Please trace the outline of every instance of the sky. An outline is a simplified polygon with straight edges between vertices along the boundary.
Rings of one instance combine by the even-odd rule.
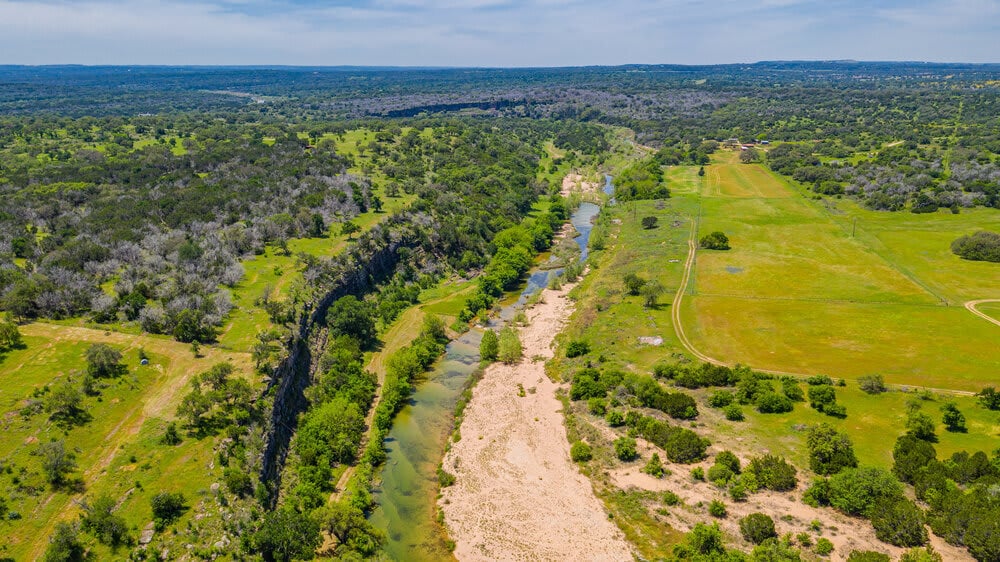
[[[771,60],[897,60],[951,62],[1000,62],[1000,0],[715,0],[709,3],[690,0],[331,0],[0,0],[0,64],[131,64],[453,66],[505,67],[607,65],[638,63],[710,64]]]

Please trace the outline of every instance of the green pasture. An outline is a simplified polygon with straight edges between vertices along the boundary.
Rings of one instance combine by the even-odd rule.
[[[222,361],[232,361],[243,376],[251,376],[249,356],[205,347],[200,358],[193,355],[189,346],[166,338],[134,335],[46,323],[23,325],[24,347],[0,356],[0,367],[6,374],[4,384],[0,386],[0,411],[5,438],[0,441],[0,462],[11,470],[0,473],[0,490],[4,490],[9,508],[21,514],[21,521],[0,521],[0,532],[9,548],[5,554],[21,560],[41,557],[56,522],[74,517],[81,510],[78,502],[105,492],[122,501],[118,511],[134,528],[133,536],[151,520],[149,498],[157,492],[183,489],[193,507],[199,499],[196,494],[220,478],[218,470],[210,470],[217,438],[186,438],[180,445],[168,447],[157,444],[169,419],[173,420],[176,406],[188,389],[189,378]],[[92,343],[105,342],[122,351],[127,373],[117,378],[101,380],[100,395],[83,397],[82,408],[88,413],[75,424],[55,423],[45,411],[25,416],[21,412],[33,400],[46,400],[45,389],[70,378],[78,384],[86,367],[85,352]],[[69,477],[81,479],[82,491],[51,488],[42,476],[39,459],[34,453],[39,444],[53,440],[65,440],[67,449],[76,452],[78,468]],[[149,355],[150,365],[139,365],[139,348]],[[103,560],[111,554],[100,547],[96,551]],[[181,523],[194,517],[192,509]]]
[[[734,163],[726,154],[707,166],[700,204],[699,236],[719,229],[729,236],[732,249],[725,251],[699,250],[682,311],[686,331],[696,349],[715,359],[767,369],[799,373],[821,373],[850,378],[873,373],[883,374],[889,382],[962,390],[977,390],[987,383],[1000,383],[1000,353],[995,346],[998,328],[969,313],[961,304],[972,299],[1000,298],[1000,268],[995,264],[963,261],[950,253],[950,241],[963,234],[1000,224],[1000,213],[989,209],[973,209],[954,215],[946,211],[928,215],[867,211],[846,200],[824,204],[805,197],[799,189],[760,166]],[[740,179],[752,178],[752,185],[742,185]],[[681,191],[677,198],[696,198]]]

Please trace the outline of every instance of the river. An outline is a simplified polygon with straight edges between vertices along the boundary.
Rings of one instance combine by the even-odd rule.
[[[450,559],[451,555],[436,519],[437,470],[452,428],[454,407],[466,383],[479,364],[479,345],[483,332],[477,326],[448,344],[443,358],[419,381],[407,404],[400,410],[386,439],[387,459],[381,474],[381,482],[374,494],[377,505],[369,520],[386,534],[385,551],[389,558],[399,561],[434,561]],[[546,270],[535,267],[530,273],[525,287],[515,302],[503,308],[500,317],[506,321],[523,307],[531,295],[548,286],[550,279],[560,273],[561,269]],[[580,261],[587,259],[590,234],[600,207],[585,201],[572,215],[571,222],[580,235],[575,239],[581,250]],[[605,191],[612,179],[607,175]]]

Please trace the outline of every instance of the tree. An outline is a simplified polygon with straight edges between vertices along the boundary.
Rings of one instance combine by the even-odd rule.
[[[872,375],[861,376],[858,380],[859,386],[861,390],[869,394],[879,394],[887,391],[887,389],[882,376],[877,374]]]
[[[928,538],[924,523],[922,512],[909,499],[900,498],[895,501],[887,502],[876,502],[871,508],[871,520],[878,539],[896,546],[907,547],[913,547],[925,544]]]
[[[80,407],[82,400],[82,394],[70,380],[64,380],[60,384],[56,385],[45,400],[45,408],[51,415],[52,419],[66,422],[83,421],[79,419],[83,411]]]
[[[350,241],[354,234],[360,231],[361,229],[357,224],[350,221],[347,221],[341,224],[341,234],[347,236]]]
[[[827,423],[822,423],[810,428],[807,435],[807,445],[810,457],[810,468],[818,474],[825,475],[834,474],[846,468],[854,468],[859,464],[853,449],[853,445],[849,438],[846,434],[839,432],[831,425]]]
[[[115,377],[125,373],[125,366],[121,364],[122,354],[117,350],[106,344],[98,343],[90,346],[86,351],[87,373],[96,378]]]
[[[497,334],[493,329],[487,329],[484,333],[480,343],[480,360],[486,362],[492,362],[497,360],[499,349],[499,342]]]
[[[592,457],[592,450],[589,444],[582,441],[576,441],[571,445],[570,452],[571,459],[575,462],[584,462],[589,461]]]
[[[41,444],[37,450],[37,454],[41,457],[42,469],[46,476],[48,482],[54,486],[58,486],[63,483],[66,475],[76,469],[75,453],[66,450],[64,441],[59,440]]]
[[[762,544],[765,540],[777,537],[773,519],[767,515],[762,513],[757,512],[747,515],[739,520],[739,525],[741,534],[745,540],[754,544]]]
[[[157,530],[161,530],[181,516],[187,509],[186,501],[182,493],[178,492],[160,492],[153,496],[150,501],[155,526]]]
[[[760,487],[776,491],[790,491],[797,485],[796,470],[784,458],[769,454],[758,457],[752,458],[745,472],[752,474]]]
[[[346,335],[355,338],[363,348],[369,348],[375,343],[376,337],[375,315],[372,306],[352,295],[347,295],[334,302],[327,314],[327,325],[332,336]]]
[[[965,416],[958,410],[957,405],[953,402],[948,402],[940,408],[943,413],[943,421],[948,432],[958,432],[962,433],[967,432]]]
[[[652,457],[642,469],[642,472],[650,475],[656,478],[662,478],[665,474],[665,470],[662,464],[662,461],[657,453],[653,453]]]
[[[879,468],[868,467],[846,469],[833,476],[829,480],[829,500],[831,505],[844,513],[851,515],[868,515],[873,505],[883,502],[891,502],[902,497],[903,487],[895,477],[887,471]]]
[[[1000,393],[993,387],[985,387],[976,395],[978,398],[981,405],[990,410],[1000,410]]]
[[[580,340],[571,340],[567,346],[566,353],[566,358],[572,358],[584,355],[590,352],[590,346],[586,341]]]
[[[655,280],[652,280],[645,283],[641,289],[641,294],[644,300],[644,306],[648,308],[656,308],[658,305],[658,300],[665,290],[662,284]]]
[[[362,511],[346,502],[336,502],[321,509],[318,513],[321,528],[337,539],[336,554],[342,554],[347,550],[355,552],[369,558],[375,555],[384,539],[380,531],[369,522]]]
[[[129,542],[128,525],[122,517],[115,515],[116,501],[107,494],[99,496],[91,505],[84,504],[84,514],[82,518],[82,528],[97,537],[99,541],[107,545],[116,546]]]
[[[214,337],[213,330],[208,326],[203,325],[204,315],[202,311],[194,309],[183,309],[176,315],[174,327],[172,331],[172,336],[178,341],[185,343],[189,343],[197,341],[209,341]]]
[[[909,415],[906,422],[907,433],[919,439],[932,442],[936,441],[935,426],[932,418],[923,412],[915,411]]]
[[[628,437],[620,437],[613,442],[616,457],[620,460],[627,462],[634,460],[638,457],[635,440]]]
[[[643,229],[656,229],[658,221],[657,217],[653,216],[646,216],[641,219],[641,224]]]
[[[49,541],[49,545],[43,558],[44,562],[83,562],[86,558],[84,545],[79,541],[79,528],[74,524],[66,522],[60,522],[56,524],[55,530]]]
[[[760,154],[756,149],[751,147],[741,151],[740,155],[740,159],[741,163],[746,164],[757,162],[760,160]]]
[[[698,176],[701,177],[705,176],[705,170],[704,166],[700,166],[698,172]]]
[[[254,552],[258,553],[267,561],[289,562],[294,559],[312,559],[321,541],[319,522],[308,514],[301,513],[290,507],[286,506],[266,514],[257,530],[250,536],[249,543]]]
[[[0,323],[0,353],[1,353],[23,346],[23,340],[17,324],[11,315],[7,314]]]
[[[628,273],[623,276],[623,283],[627,294],[631,296],[638,296],[645,284],[645,280],[633,273]]]
[[[894,447],[893,454],[894,461],[893,472],[901,481],[913,484],[917,476],[923,468],[936,459],[936,451],[933,444],[908,434],[898,438]]]
[[[687,541],[689,547],[699,554],[707,556],[714,554],[721,554],[725,552],[723,535],[717,523],[714,523],[710,526],[703,523],[697,523],[690,533],[688,534]]]
[[[508,326],[502,329],[499,335],[498,348],[498,359],[504,363],[511,364],[518,362],[521,358],[523,353],[522,345],[517,332],[514,328]]]
[[[728,237],[723,232],[715,231],[701,238],[699,242],[700,247],[704,249],[721,250],[726,250],[730,249]]]

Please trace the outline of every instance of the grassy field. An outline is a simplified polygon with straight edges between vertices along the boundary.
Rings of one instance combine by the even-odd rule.
[[[963,301],[1000,296],[1000,274],[994,264],[963,261],[950,253],[949,242],[960,235],[988,225],[1000,225],[1000,214],[982,208],[954,215],[947,211],[929,215],[868,212],[845,200],[826,206],[804,197],[794,187],[759,166],[736,164],[733,153],[724,153],[708,166],[700,197],[699,236],[718,229],[728,234],[733,248],[727,252],[700,250],[682,310],[685,327],[696,349],[715,359],[767,369],[800,373],[823,373],[850,378],[873,373],[883,374],[889,382],[971,391],[1000,381],[1000,355],[990,343],[997,337],[992,326],[963,309]],[[696,198],[683,192],[679,197]]]
[[[184,491],[192,508],[178,524],[186,524],[195,514],[201,497],[219,477],[219,469],[210,470],[216,438],[186,439],[179,445],[170,448],[157,444],[187,388],[190,377],[222,361],[231,361],[245,377],[251,374],[249,355],[204,347],[201,357],[194,357],[188,345],[163,337],[133,335],[37,322],[22,327],[26,346],[0,358],[0,369],[18,376],[8,376],[0,389],[0,406],[5,437],[0,443],[0,460],[10,471],[0,477],[0,486],[9,491],[9,507],[23,517],[19,522],[0,522],[0,533],[9,549],[3,554],[18,559],[35,559],[41,555],[56,522],[74,517],[79,511],[79,500],[107,493],[122,500],[119,512],[135,530],[143,528],[151,519],[149,497],[161,491]],[[82,405],[88,414],[79,425],[55,424],[44,412],[25,417],[19,413],[35,394],[44,401],[44,388],[79,374],[86,368],[85,351],[93,343],[107,343],[122,351],[128,373],[108,381],[98,397],[86,397]],[[49,489],[41,474],[39,458],[33,454],[39,443],[62,439],[77,456],[78,470],[70,476],[82,478],[83,493]],[[149,366],[139,365],[138,352],[142,348],[150,358]],[[107,558],[110,554],[99,547],[96,554]]]

